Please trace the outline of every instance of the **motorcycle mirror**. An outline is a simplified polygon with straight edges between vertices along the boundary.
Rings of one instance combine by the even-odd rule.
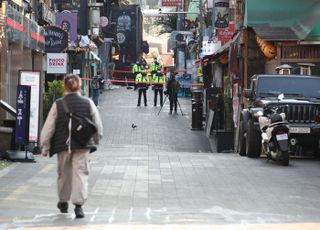
[[[284,94],[282,93],[278,95],[278,99],[279,101],[283,100],[284,96]]]

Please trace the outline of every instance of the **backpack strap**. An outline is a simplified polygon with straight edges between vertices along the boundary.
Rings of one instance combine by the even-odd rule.
[[[63,98],[62,101],[63,108],[69,118],[68,125],[68,139],[66,141],[66,145],[68,145],[68,153],[72,154],[71,153],[71,137],[72,121],[72,114],[69,109],[65,98]]]

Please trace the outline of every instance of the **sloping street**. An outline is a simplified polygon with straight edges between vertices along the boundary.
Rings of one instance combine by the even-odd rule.
[[[169,115],[169,102],[167,101],[158,115],[160,107],[153,107],[153,91],[148,91],[148,106],[137,107],[137,92],[123,87],[116,88],[105,91],[100,98],[100,109],[105,135],[97,152],[92,153],[90,162],[91,170],[89,178],[89,198],[84,207],[85,219],[75,219],[72,204],[67,214],[60,214],[57,208],[56,181],[56,156],[51,159],[36,155],[36,163],[14,163],[8,168],[0,172],[0,229],[42,229],[46,230],[79,229],[320,229],[320,161],[293,159],[287,168],[262,159],[251,159],[232,153],[215,153],[215,147],[209,141],[204,131],[191,131],[191,98],[179,98],[183,117],[179,110],[178,115]]]

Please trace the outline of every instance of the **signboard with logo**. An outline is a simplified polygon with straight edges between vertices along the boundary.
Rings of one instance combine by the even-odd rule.
[[[234,33],[235,29],[235,25],[234,23],[230,23],[228,28],[224,29],[217,29],[217,35],[218,41],[224,42],[228,42],[232,37]]]
[[[67,54],[65,53],[47,53],[47,73],[52,73],[56,74],[58,73],[63,74],[67,73]]]
[[[162,0],[162,6],[181,6],[182,2],[182,0]]]
[[[29,125],[30,103],[30,95],[31,87],[26,85],[18,85],[17,88],[16,109],[16,120],[15,139],[15,143],[18,144],[24,145],[28,143],[29,141]]]
[[[20,85],[26,85],[31,87],[30,100],[30,111],[29,132],[29,141],[32,142],[37,142],[38,138],[39,128],[39,114],[40,108],[39,110],[40,98],[40,72],[38,71],[20,71]]]
[[[215,0],[214,3],[214,10],[215,8],[214,16],[215,14],[214,24],[215,28],[227,28],[229,25],[229,0]]]
[[[45,52],[48,53],[60,53],[66,50],[68,46],[68,34],[66,31],[59,27],[55,26],[48,26],[46,27],[45,28],[44,34],[45,36]]]

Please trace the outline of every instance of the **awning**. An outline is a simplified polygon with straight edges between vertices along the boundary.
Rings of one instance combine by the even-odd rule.
[[[227,42],[221,46],[222,47],[218,49],[213,55],[217,55],[229,50],[231,44],[235,42],[238,38],[240,35],[240,33],[238,33],[234,35],[232,39],[231,39]]]
[[[94,59],[95,59],[101,62],[101,59],[92,51],[90,51],[90,53]]]
[[[244,26],[252,27],[255,31],[262,39],[272,41],[297,40],[320,40],[320,0],[314,0],[303,1],[299,0],[270,0],[266,1],[256,0],[247,0],[245,6],[245,13]]]

